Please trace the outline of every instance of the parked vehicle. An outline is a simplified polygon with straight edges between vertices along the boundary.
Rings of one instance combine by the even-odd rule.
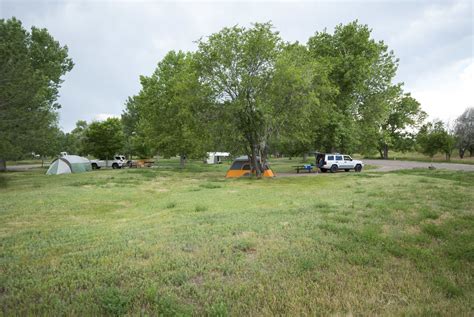
[[[364,164],[362,161],[353,159],[348,155],[337,153],[316,153],[316,165],[320,168],[321,172],[325,172],[329,171],[333,173],[337,172],[339,170],[344,170],[348,173],[353,168],[356,172],[360,172],[364,166]]]
[[[129,161],[122,155],[115,155],[112,160],[91,160],[91,164],[93,169],[99,169],[103,167],[111,167],[114,169],[121,169],[119,168],[125,167],[129,165]]]
[[[221,164],[223,159],[224,159],[230,156],[230,153],[226,152],[207,152],[208,157],[207,158],[205,162],[208,164]]]

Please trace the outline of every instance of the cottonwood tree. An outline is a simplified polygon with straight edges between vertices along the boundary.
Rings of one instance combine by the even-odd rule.
[[[52,129],[56,126],[57,118],[55,112],[61,107],[57,102],[58,92],[62,82],[62,76],[73,68],[73,62],[68,56],[68,50],[66,46],[62,46],[44,29],[32,27],[30,32],[24,29],[19,20],[13,18],[8,20],[0,19],[0,128],[1,133],[0,148],[0,170],[5,170],[5,159],[19,159],[26,153],[37,151],[37,147],[46,142],[44,138],[52,135],[44,132]]]
[[[116,118],[109,118],[104,121],[97,121],[90,123],[84,133],[84,151],[89,154],[91,154],[95,157],[101,159],[109,159],[123,149],[124,143],[124,138],[122,125],[120,119]]]
[[[260,164],[256,161],[258,156],[264,160],[264,153],[272,127],[274,108],[268,98],[272,85],[276,61],[281,50],[282,42],[278,33],[273,31],[270,23],[256,23],[250,28],[236,26],[223,29],[219,32],[199,41],[197,55],[202,83],[210,87],[213,93],[214,101],[227,115],[229,126],[229,136],[245,141],[243,151],[249,155],[252,167],[255,171],[257,178],[261,176]]]
[[[332,35],[326,31],[318,32],[308,40],[308,48],[314,59],[325,62],[331,70],[329,76],[330,80],[337,88],[339,93],[335,96],[334,105],[330,110],[327,122],[320,127],[322,145],[322,149],[326,151],[335,151],[350,152],[356,149],[367,152],[377,149],[380,133],[384,131],[384,127],[388,126],[387,122],[400,97],[401,85],[392,83],[398,67],[398,60],[383,41],[375,41],[371,36],[371,29],[366,25],[362,25],[355,21],[345,25],[339,24]]]
[[[209,123],[205,118],[206,110],[209,105],[209,93],[205,86],[200,83],[193,54],[171,51],[159,63],[152,77],[141,77],[142,89],[137,99],[143,113],[143,128],[145,129],[148,141],[152,148],[165,156],[180,155],[180,166],[184,168],[186,157],[204,157],[206,152],[206,146],[209,140]]]
[[[466,150],[470,151],[470,156],[472,156],[474,152],[474,108],[470,107],[465,110],[462,115],[457,118],[455,123],[454,132],[457,140],[457,144],[459,151],[459,155],[461,159],[463,158]]]

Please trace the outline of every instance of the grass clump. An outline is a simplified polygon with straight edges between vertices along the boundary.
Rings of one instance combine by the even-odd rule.
[[[110,288],[102,289],[98,295],[100,299],[102,308],[104,313],[108,315],[116,316],[120,316],[126,313],[127,311],[130,300],[130,298],[124,294],[120,292],[120,290],[111,286]]]
[[[212,183],[205,183],[198,186],[200,186],[200,187],[208,189],[212,189],[221,188],[222,186],[218,184]]]
[[[195,212],[204,212],[208,210],[208,207],[204,205],[199,204],[195,206],[194,209]]]
[[[176,207],[178,205],[174,202],[170,202],[166,204],[165,207],[167,209],[172,209]]]

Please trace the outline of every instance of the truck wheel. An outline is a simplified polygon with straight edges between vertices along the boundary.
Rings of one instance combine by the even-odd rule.
[[[358,164],[355,166],[355,171],[357,172],[361,172],[362,168],[362,165]]]
[[[113,163],[112,166],[113,170],[114,169],[120,168],[119,167],[117,163]]]
[[[337,172],[338,168],[337,165],[332,165],[330,169],[330,172],[333,173]]]
[[[98,165],[96,163],[92,163],[92,169],[95,170],[99,169]]]

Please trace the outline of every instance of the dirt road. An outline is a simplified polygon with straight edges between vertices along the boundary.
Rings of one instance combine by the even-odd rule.
[[[436,163],[421,162],[411,161],[389,160],[363,160],[364,163],[370,165],[377,166],[377,169],[373,171],[380,171],[384,172],[404,169],[423,168],[427,168],[432,165],[437,169],[443,169],[461,171],[474,171],[474,165],[465,164],[449,163]]]
[[[381,172],[386,172],[407,169],[419,168],[426,169],[431,165],[438,169],[442,169],[459,171],[463,171],[474,172],[474,165],[467,164],[447,163],[434,163],[411,161],[389,160],[374,160],[364,159],[363,162],[367,165],[371,165],[376,167],[375,169],[371,169],[370,171]],[[319,174],[315,173],[310,173],[303,172],[299,173],[277,173],[277,177],[310,176],[314,176]]]

